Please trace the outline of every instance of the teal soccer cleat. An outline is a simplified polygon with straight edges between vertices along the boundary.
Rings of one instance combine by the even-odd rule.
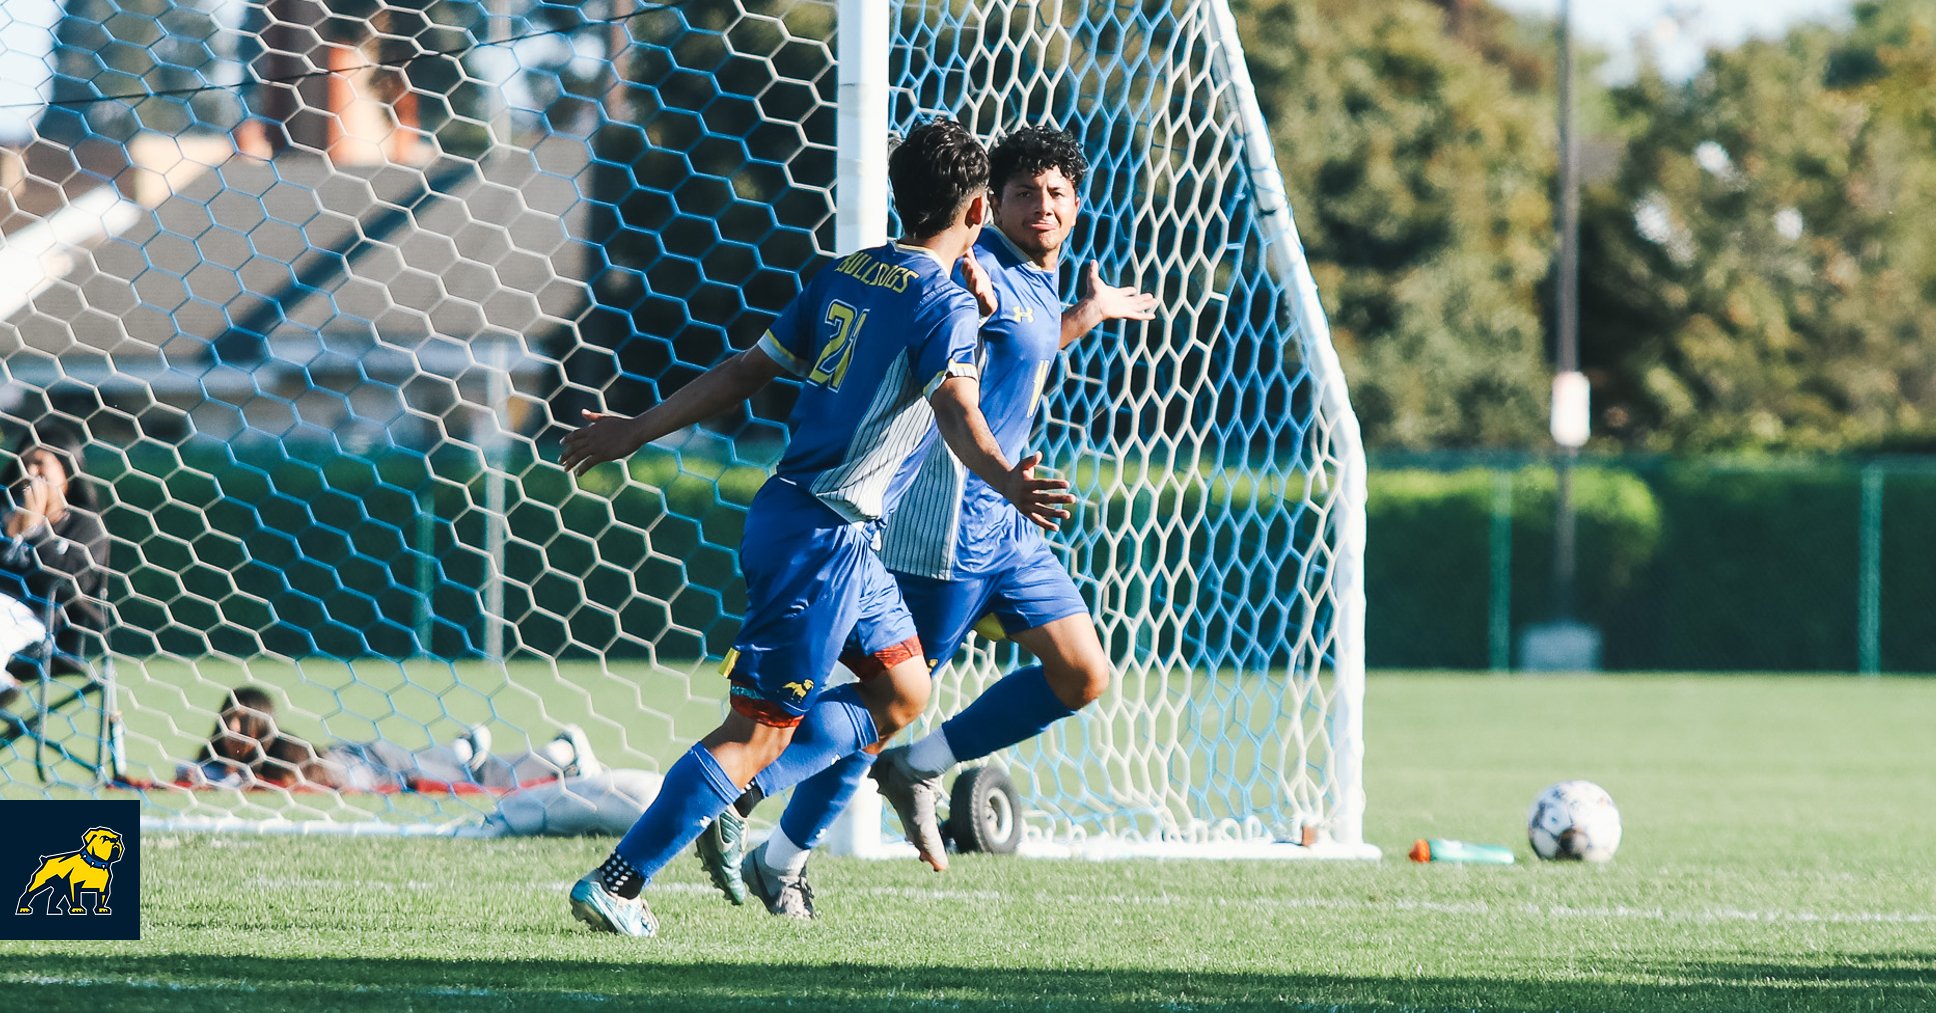
[[[594,870],[579,880],[570,890],[570,904],[573,915],[596,931],[645,938],[656,935],[658,924],[643,898],[627,899],[612,893],[605,888],[598,871]]]
[[[742,879],[740,869],[744,854],[745,819],[730,805],[702,833],[695,843],[696,852],[711,881],[733,905],[744,905],[747,898],[746,884]]]

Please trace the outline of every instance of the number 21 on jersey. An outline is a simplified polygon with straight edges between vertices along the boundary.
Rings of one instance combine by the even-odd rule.
[[[832,391],[838,391],[851,363],[854,346],[865,323],[868,311],[856,309],[845,302],[834,300],[828,304],[825,321],[832,329],[831,335],[819,354],[815,364],[807,378],[810,383],[822,386]]]

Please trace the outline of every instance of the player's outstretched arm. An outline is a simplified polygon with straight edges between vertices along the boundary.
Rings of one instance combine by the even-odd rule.
[[[1154,319],[1157,303],[1156,296],[1128,287],[1115,287],[1101,282],[1099,265],[1091,260],[1086,269],[1086,296],[1065,310],[1062,316],[1061,347],[1066,347],[1104,322],[1117,319],[1145,321]]]
[[[584,411],[585,427],[565,435],[560,465],[580,475],[598,464],[627,457],[648,443],[716,415],[744,401],[780,374],[781,366],[757,346],[740,353],[710,369],[659,404],[635,417]]]
[[[1070,512],[1062,505],[1074,502],[1075,497],[1067,492],[1068,482],[1061,479],[1037,479],[1033,473],[1041,455],[1032,453],[1011,469],[979,408],[979,383],[970,377],[953,377],[942,383],[930,398],[941,437],[967,469],[996,489],[1032,522],[1045,529],[1054,531]]]

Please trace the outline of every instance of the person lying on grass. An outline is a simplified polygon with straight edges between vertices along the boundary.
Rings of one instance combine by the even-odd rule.
[[[581,728],[569,724],[540,749],[502,757],[490,754],[490,729],[479,725],[449,744],[415,751],[389,741],[337,742],[321,748],[280,728],[272,695],[262,687],[246,685],[227,691],[212,733],[194,761],[178,766],[176,783],[191,787],[282,788],[310,787],[361,792],[392,788],[412,790],[428,783],[510,789],[527,784],[598,773],[601,769]]]

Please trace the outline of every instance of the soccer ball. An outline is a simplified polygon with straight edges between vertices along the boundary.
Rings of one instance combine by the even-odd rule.
[[[1530,811],[1528,830],[1533,851],[1542,859],[1602,862],[1610,860],[1619,846],[1622,834],[1621,818],[1611,796],[1598,785],[1582,780],[1571,780],[1552,785],[1536,798]]]

